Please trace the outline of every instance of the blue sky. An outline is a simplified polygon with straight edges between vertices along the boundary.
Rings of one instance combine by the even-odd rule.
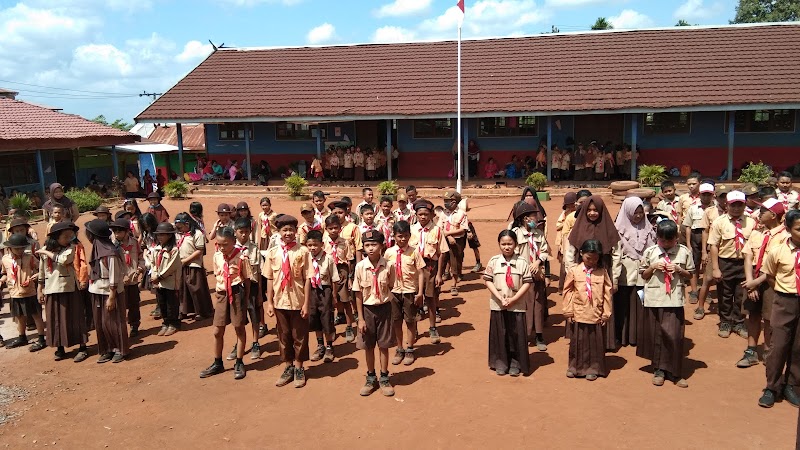
[[[136,95],[144,91],[163,93],[200,62],[211,50],[208,40],[228,46],[290,46],[382,42],[399,42],[455,38],[457,17],[456,0],[199,0],[192,1],[162,0],[34,0],[12,1],[0,0],[0,87],[20,91],[19,99],[61,108],[68,112],[91,118],[99,114],[129,121],[148,105],[149,98]],[[607,17],[617,29],[628,29],[673,26],[679,18],[698,25],[727,24],[735,15],[736,0],[467,0],[463,33],[465,38],[539,34],[556,26],[563,32],[587,31],[598,16]]]

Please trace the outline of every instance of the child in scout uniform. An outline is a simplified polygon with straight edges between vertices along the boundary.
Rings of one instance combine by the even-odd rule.
[[[359,232],[363,235],[364,232],[370,231],[377,230],[377,226],[375,220],[375,211],[374,207],[370,204],[362,204],[359,209],[361,220],[358,226]]]
[[[317,190],[312,195],[312,201],[314,208],[314,213],[316,220],[321,223],[324,223],[325,219],[329,216],[331,212],[326,206],[326,197],[323,191]]]
[[[679,235],[677,224],[671,220],[665,220],[658,223],[656,228],[657,244],[648,248],[644,253],[641,262],[642,277],[645,281],[644,294],[644,305],[643,330],[636,351],[637,356],[650,359],[654,370],[652,383],[657,386],[663,385],[665,379],[671,379],[678,387],[685,388],[689,385],[682,377],[684,356],[684,307],[685,286],[694,270],[694,262],[689,248],[678,243]]]
[[[28,317],[32,317],[35,323],[38,334],[38,340],[28,350],[34,352],[46,347],[44,323],[42,317],[42,308],[37,298],[37,288],[39,272],[39,264],[36,256],[26,251],[31,247],[25,235],[16,234],[11,236],[4,242],[3,246],[11,251],[2,257],[2,277],[0,281],[8,286],[8,294],[10,298],[10,308],[11,316],[16,320],[19,337],[8,344],[6,348],[14,348],[28,345],[28,340],[26,332],[26,325]]]
[[[307,279],[305,283],[305,302],[308,306],[310,330],[316,333],[317,348],[310,358],[311,361],[318,361],[324,358],[324,362],[332,362],[334,358],[333,343],[335,336],[335,330],[333,317],[334,305],[338,291],[338,285],[340,281],[338,268],[330,254],[326,251],[322,232],[313,229],[307,236],[306,243],[310,256],[310,261]]]
[[[176,230],[172,224],[166,222],[158,225],[154,233],[157,243],[148,256],[150,260],[150,282],[155,291],[158,308],[163,319],[163,324],[157,335],[162,336],[169,336],[175,334],[180,327],[178,288],[178,275],[182,269],[176,238]]]
[[[143,275],[145,270],[143,253],[141,248],[131,232],[130,221],[126,219],[117,219],[108,227],[113,231],[115,244],[121,253],[124,266],[123,282],[127,309],[127,318],[130,329],[130,338],[138,337],[140,323],[141,325],[140,302],[139,277]]]
[[[257,228],[255,219],[252,214],[249,206],[246,202],[242,201],[237,203],[236,208],[236,212],[231,219],[234,223],[241,218],[243,218],[250,222],[251,235],[251,240],[255,240],[256,238],[255,232]]]
[[[411,237],[408,245],[415,248],[421,253],[426,264],[425,275],[425,288],[424,293],[429,321],[429,336],[432,343],[436,344],[440,342],[440,338],[436,325],[442,321],[438,308],[439,297],[445,260],[448,256],[449,248],[442,229],[432,221],[434,206],[429,200],[419,200],[414,203],[415,216],[418,220],[411,228]]]
[[[357,205],[356,209],[358,213],[361,213],[361,208],[366,205],[372,206],[373,212],[377,207],[374,201],[374,193],[372,189],[368,187],[362,188],[362,194],[363,200]]]
[[[489,260],[483,275],[484,283],[490,293],[490,313],[488,366],[501,376],[508,374],[515,377],[530,372],[530,364],[527,346],[527,328],[525,315],[526,307],[525,297],[533,281],[528,262],[515,253],[517,247],[516,234],[513,230],[502,230],[498,237],[501,254],[493,257]]]
[[[661,183],[661,194],[663,198],[657,205],[656,208],[660,210],[668,213],[670,218],[677,223],[680,223],[681,219],[681,199],[676,196],[676,190],[674,182],[666,180]]]
[[[261,211],[258,216],[258,226],[259,232],[257,238],[257,243],[260,250],[265,252],[269,247],[270,237],[276,232],[274,222],[277,214],[271,208],[271,200],[267,197],[263,197],[260,201]]]
[[[720,216],[727,212],[727,195],[731,190],[728,186],[720,184],[715,186],[716,206],[705,209],[700,225],[703,230],[702,236],[701,255],[701,270],[703,273],[703,281],[698,296],[698,303],[693,316],[694,320],[702,320],[705,315],[705,302],[711,285],[716,285],[716,281],[713,278],[713,268],[709,258],[709,249],[708,240],[711,224]]]
[[[772,329],[771,348],[766,357],[766,386],[758,403],[763,407],[769,408],[773,406],[777,396],[782,393],[784,399],[793,406],[800,407],[800,399],[796,390],[800,380],[800,362],[795,356],[800,354],[800,339],[797,334],[800,324],[800,210],[791,210],[786,213],[785,225],[790,238],[775,246],[765,256],[762,270],[775,292],[770,323]],[[784,378],[784,367],[788,364],[788,377]]]
[[[260,325],[264,322],[263,315],[263,303],[261,291],[263,287],[260,283],[261,277],[260,271],[263,261],[261,253],[255,243],[250,239],[252,234],[252,222],[246,218],[239,218],[233,223],[236,237],[235,247],[240,250],[244,262],[250,265],[249,277],[244,281],[249,284],[247,303],[247,312],[252,328],[253,342],[250,351],[251,359],[259,359],[261,354],[259,341],[261,329]],[[228,360],[233,360],[238,353],[236,345],[233,350],[228,356]]]
[[[576,192],[569,192],[565,194],[562,207],[562,212],[557,220],[556,225],[557,234],[556,235],[556,247],[555,252],[560,265],[560,273],[558,290],[560,294],[563,292],[563,287],[565,270],[564,263],[564,250],[568,244],[566,241],[574,224],[574,220],[577,197]]]
[[[192,202],[189,206],[189,214],[191,218],[195,221],[199,230],[206,236],[206,229],[204,223],[203,205],[199,202]]]
[[[701,175],[697,172],[691,172],[686,181],[686,185],[689,191],[679,196],[678,215],[679,220],[675,223],[681,223],[683,217],[686,213],[691,205],[695,205],[700,203],[699,192],[700,181]]]
[[[702,183],[699,188],[699,196],[700,200],[699,204],[694,204],[689,207],[683,218],[682,224],[684,232],[686,245],[692,250],[693,261],[695,270],[691,278],[690,303],[695,304],[698,302],[698,281],[701,270],[701,260],[703,251],[702,247],[703,235],[702,220],[706,209],[710,208],[714,206],[714,186],[709,183]]]
[[[350,285],[351,277],[355,264],[350,264],[353,257],[350,247],[347,242],[341,236],[341,221],[338,215],[332,214],[325,219],[326,232],[323,236],[324,248],[325,253],[330,255],[338,273],[339,282],[333,284],[334,293],[333,298],[337,301],[333,301],[334,307],[347,314],[341,323],[347,323],[345,334],[346,342],[350,343],[355,340],[355,334],[350,324],[353,323],[352,314],[352,296],[350,293]],[[345,307],[340,306],[344,303]]]
[[[233,212],[233,208],[229,204],[225,203],[220,203],[217,208],[217,212],[218,218],[213,225],[208,237],[209,241],[217,239],[215,238],[219,230],[226,227],[233,227],[233,221],[231,217]]]
[[[347,254],[349,258],[350,276],[350,282],[353,278],[355,265],[362,259],[362,249],[361,234],[356,224],[351,222],[347,222],[347,203],[343,201],[333,202],[328,206],[332,211],[332,215],[336,216],[340,219],[341,227],[340,238],[344,240],[347,244]],[[355,336],[351,325],[357,322],[353,315],[352,298],[340,296],[340,301],[337,308],[338,312],[335,324],[346,324],[347,326],[345,337],[348,342],[353,342]]]
[[[387,261],[381,256],[383,249],[383,234],[370,230],[361,237],[367,256],[356,265],[353,285],[359,318],[358,327],[357,349],[364,350],[367,369],[366,382],[360,391],[360,396],[367,396],[376,390],[376,382],[384,396],[394,396],[394,391],[389,378],[389,349],[395,345],[396,337],[393,328],[391,296],[394,273],[389,269]],[[375,366],[375,346],[379,349],[380,378],[377,377]]]
[[[745,214],[745,195],[740,191],[731,191],[727,196],[728,209],[727,213],[719,217],[712,223],[709,234],[708,243],[710,247],[711,259],[713,270],[712,275],[717,283],[719,294],[719,310],[720,322],[718,335],[727,339],[731,331],[747,339],[747,331],[744,325],[741,309],[744,293],[744,289],[742,285],[745,280],[744,271],[744,258],[743,251],[746,243],[756,224],[752,218]]]
[[[406,194],[401,193],[397,195],[398,208],[393,211],[395,221],[405,220],[406,221],[413,225],[416,223],[416,218],[415,213],[413,209],[413,204],[410,204],[408,198]]]
[[[86,223],[86,231],[87,239],[92,243],[92,251],[89,259],[90,273],[89,292],[98,342],[99,363],[111,362],[119,363],[126,357],[130,350],[126,316],[127,310],[124,282],[126,268],[118,248],[111,240],[112,232],[107,222],[101,219],[96,219]]]
[[[126,199],[123,205],[123,211],[129,215],[129,217],[123,217],[130,221],[131,225],[131,233],[135,239],[139,240],[141,236],[141,232],[140,221],[142,214],[137,203],[136,199]],[[115,215],[115,219],[120,218],[120,211]]]
[[[296,242],[297,219],[289,215],[283,215],[275,221],[280,237],[280,244],[268,251],[262,270],[263,274],[267,280],[267,295],[266,312],[269,317],[277,317],[277,331],[280,347],[281,361],[286,364],[283,373],[276,382],[276,386],[285,386],[293,380],[296,388],[305,387],[306,379],[303,365],[309,358],[308,336],[309,332],[308,305],[305,301],[305,285],[308,269],[308,249]]]
[[[108,207],[104,205],[99,205],[96,209],[92,214],[99,220],[109,223],[112,221],[112,215]]]
[[[233,325],[237,341],[237,352],[234,367],[234,379],[239,380],[245,378],[246,372],[243,361],[243,357],[246,346],[246,334],[248,299],[250,287],[249,281],[251,268],[246,255],[241,249],[236,247],[236,233],[232,227],[223,227],[217,234],[217,250],[213,256],[213,264],[215,279],[214,318],[213,322],[214,328],[215,348],[214,361],[211,366],[200,372],[200,378],[206,378],[224,372],[222,357],[225,330],[227,325]]]
[[[50,228],[56,223],[60,222],[65,219],[64,214],[64,208],[61,204],[55,203],[52,207],[50,215],[50,219],[47,224],[46,228],[46,232],[49,232]]]
[[[314,212],[315,209],[311,204],[305,203],[301,205],[301,215],[305,221],[299,226],[297,233],[297,242],[304,245],[308,232],[313,230],[322,231],[323,227],[323,221],[318,220]]]
[[[401,362],[405,365],[411,365],[414,361],[414,345],[417,339],[416,321],[417,317],[417,308],[422,305],[424,298],[426,264],[423,258],[423,253],[408,244],[411,236],[410,225],[405,220],[395,224],[393,228],[395,245],[384,252],[384,258],[390,271],[395,274],[391,289],[392,293],[392,320],[398,346],[392,364],[396,365]],[[403,325],[405,323],[405,334]]]
[[[758,364],[757,344],[762,330],[763,319],[764,343],[764,355],[768,354],[770,350],[771,332],[770,322],[773,302],[775,297],[774,289],[766,283],[767,277],[762,270],[764,259],[767,253],[779,245],[784,245],[789,237],[783,222],[785,212],[783,203],[774,198],[765,200],[760,207],[760,223],[764,229],[756,229],[751,233],[744,250],[744,269],[746,281],[744,286],[747,292],[747,297],[743,302],[744,310],[748,312],[746,323],[748,335],[747,348],[741,360],[737,362],[737,367],[744,368],[753,366]]]
[[[357,225],[361,222],[360,215],[352,211],[352,200],[347,196],[342,196],[341,201],[346,203],[346,221],[351,222]]]
[[[385,196],[380,199],[380,206],[374,220],[376,229],[384,235],[386,247],[388,248],[394,245],[393,232],[393,226],[396,221],[392,211],[393,203],[391,197]]]
[[[46,323],[46,338],[48,346],[56,347],[55,360],[58,361],[66,358],[65,347],[80,346],[74,358],[75,363],[83,361],[88,357],[88,351],[86,346],[88,333],[85,318],[84,303],[76,294],[77,284],[74,263],[75,251],[73,242],[78,228],[72,222],[66,221],[52,225],[43,249],[38,250],[37,254],[40,255],[38,283],[38,293],[39,303],[45,305]]]
[[[170,217],[169,214],[161,203],[161,195],[157,192],[151,192],[147,197],[149,204],[147,212],[154,215],[158,223],[168,222]]]
[[[566,374],[567,378],[584,377],[591,382],[601,376],[606,376],[605,349],[602,324],[610,320],[612,312],[612,284],[610,276],[602,265],[604,250],[599,240],[586,240],[579,249],[581,262],[567,270],[563,298],[563,313],[567,321],[566,327],[570,327],[569,362]]]
[[[455,191],[447,191],[444,196],[444,221],[443,226],[444,234],[450,247],[450,261],[452,276],[454,284],[451,290],[451,295],[458,295],[458,283],[461,279],[464,254],[464,250],[466,246],[466,235],[469,223],[466,212],[457,206],[461,201],[461,195]]]
[[[189,314],[194,314],[194,320],[199,321],[213,316],[214,310],[203,260],[206,242],[203,233],[199,230],[195,221],[186,213],[179,213],[175,219],[176,236],[181,268],[181,272],[179,293],[180,305],[180,318],[187,318]]]
[[[755,184],[747,183],[740,188],[740,191],[744,193],[746,198],[745,213],[755,221],[757,226],[760,224],[758,222],[760,214],[760,203],[762,200],[759,193],[759,189]]]
[[[786,211],[798,208],[798,201],[800,201],[800,194],[792,188],[792,174],[789,172],[781,172],[777,179],[777,192],[778,200],[783,204]]]
[[[543,232],[539,227],[536,217],[536,210],[532,205],[522,202],[516,210],[513,230],[516,234],[517,247],[515,251],[528,265],[529,271],[533,281],[533,285],[528,291],[524,299],[525,305],[527,332],[529,341],[534,341],[539,351],[547,351],[543,336],[547,305],[544,266],[544,262],[549,256],[549,247]]]

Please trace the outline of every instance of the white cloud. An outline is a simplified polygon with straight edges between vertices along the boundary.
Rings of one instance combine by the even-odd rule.
[[[330,42],[334,40],[336,36],[336,32],[335,27],[331,24],[326,22],[318,26],[311,29],[307,34],[307,42],[311,44],[321,44]]]
[[[263,4],[281,4],[285,6],[293,6],[301,3],[305,0],[220,0],[222,3],[235,6],[244,7],[252,7],[257,6]]]
[[[90,44],[80,46],[74,50],[72,63],[70,67],[73,73],[77,75],[86,75],[90,74],[104,76],[119,76],[124,77],[128,75],[132,72],[132,67],[130,55],[109,44]]]
[[[726,7],[720,2],[715,2],[708,5],[705,4],[704,0],[688,0],[677,8],[673,15],[676,19],[693,20],[700,20],[710,18],[723,12]]]
[[[391,26],[385,26],[377,29],[372,36],[372,42],[383,43],[410,42],[415,40],[416,35],[414,31],[406,28]]]
[[[632,29],[652,27],[654,25],[654,21],[648,16],[631,9],[625,9],[618,15],[609,17],[609,22],[613,25],[615,29]]]
[[[523,34],[522,29],[529,26],[543,23],[550,18],[550,14],[537,6],[534,0],[480,0],[467,8],[462,30],[465,37],[505,36]],[[452,38],[457,28],[460,11],[457,6],[451,6],[441,16],[423,21],[420,25],[420,35],[433,39]]]
[[[212,44],[204,44],[196,40],[193,40],[186,43],[182,52],[175,57],[175,60],[182,63],[189,62],[198,61],[208,56],[213,50]]]
[[[620,3],[628,1],[626,0],[546,0],[545,4],[550,7],[559,7],[563,8],[578,7],[590,6],[595,5],[607,5],[610,3]]]
[[[382,5],[374,14],[378,17],[388,17],[407,16],[421,13],[426,11],[431,7],[432,0],[395,0],[391,3]]]

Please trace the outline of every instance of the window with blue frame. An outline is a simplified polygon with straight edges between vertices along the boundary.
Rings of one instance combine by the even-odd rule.
[[[327,129],[323,126],[318,129],[318,125],[314,125],[303,123],[279,122],[276,125],[276,140],[305,140],[316,139],[318,131],[322,133],[321,138],[324,139],[327,137]]]
[[[742,111],[736,111],[734,118],[734,128],[735,132],[795,132],[795,110],[785,109],[781,110],[764,110]],[[726,113],[725,120],[724,129],[727,134],[728,129],[728,122],[730,113]]]
[[[479,119],[479,128],[478,133],[479,137],[503,137],[526,136],[538,136],[538,124],[535,116],[512,116],[510,117],[491,117]]]
[[[413,136],[415,139],[430,138],[453,138],[453,121],[450,119],[422,119],[413,121]]]
[[[4,155],[0,160],[0,185],[5,186],[14,186],[39,183],[39,177],[36,163],[36,159],[29,154],[13,154],[11,155]]]
[[[241,140],[245,139],[245,123],[223,123],[218,126],[219,133],[218,138],[220,141]],[[249,132],[249,139],[253,141],[253,127],[250,127]]]
[[[688,134],[690,131],[690,112],[664,112],[662,113],[646,113],[644,121],[644,134],[679,134],[684,133]]]

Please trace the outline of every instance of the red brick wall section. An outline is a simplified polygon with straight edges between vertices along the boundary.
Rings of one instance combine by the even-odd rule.
[[[668,168],[675,167],[679,168],[685,164],[689,164],[694,170],[711,177],[718,177],[727,166],[728,148],[703,148],[701,149],[675,149],[643,150],[638,159],[639,164],[661,164]],[[782,147],[743,147],[734,149],[734,171],[737,175],[741,167],[752,161],[761,161],[773,167],[776,173],[800,162],[800,146],[792,148]]]

